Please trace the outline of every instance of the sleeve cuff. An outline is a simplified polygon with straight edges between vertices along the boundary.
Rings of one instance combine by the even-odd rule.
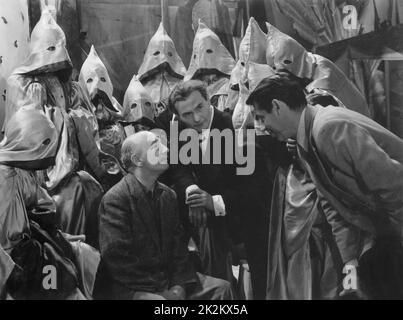
[[[212,197],[213,201],[215,216],[225,216],[226,214],[225,205],[223,199],[221,195],[213,195]]]

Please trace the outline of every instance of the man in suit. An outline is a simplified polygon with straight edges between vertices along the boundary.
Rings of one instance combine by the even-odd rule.
[[[111,289],[115,298],[122,299],[139,299],[143,300],[166,299],[230,299],[232,295],[229,283],[225,281],[202,275],[195,272],[189,260],[186,241],[183,236],[183,230],[179,218],[176,195],[174,191],[161,183],[157,182],[158,177],[168,168],[167,157],[168,150],[153,132],[143,131],[127,137],[122,146],[122,161],[129,173],[103,197],[100,208],[100,245],[103,262],[111,278]]]
[[[401,245],[403,233],[403,141],[395,135],[372,120],[354,111],[330,106],[326,108],[308,105],[301,85],[279,73],[261,81],[248,98],[247,103],[253,105],[255,119],[281,141],[291,138],[297,140],[298,153],[317,190],[327,203],[325,207],[334,209],[327,212],[326,217],[331,226],[347,271],[358,266],[361,289],[366,296],[372,298],[391,298],[402,297],[402,265],[403,261]],[[351,276],[351,272],[347,272],[346,278]]]

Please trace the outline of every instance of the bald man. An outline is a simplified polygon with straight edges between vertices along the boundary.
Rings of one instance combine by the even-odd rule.
[[[122,144],[122,161],[128,173],[121,181],[106,193],[102,200],[99,213],[100,219],[100,246],[103,266],[109,275],[110,281],[107,291],[113,295],[107,298],[124,299],[147,300],[216,299],[232,299],[232,293],[228,282],[196,273],[189,259],[187,245],[179,218],[176,195],[173,190],[157,181],[158,177],[168,168],[167,157],[168,150],[154,133],[147,131],[142,131],[128,137]]]

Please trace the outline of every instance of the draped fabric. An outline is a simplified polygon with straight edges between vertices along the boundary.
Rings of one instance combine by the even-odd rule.
[[[86,243],[98,249],[98,215],[97,217],[98,206],[101,200],[103,193],[102,186],[90,175],[84,171],[79,171],[72,174],[69,178],[64,180],[58,187],[50,191],[50,193],[56,205],[56,221],[57,225],[62,231],[72,235],[86,235]]]
[[[331,232],[320,209],[315,187],[305,173],[295,165],[291,165],[287,170],[279,168],[274,185],[269,234],[268,268],[267,299],[301,299],[305,300],[316,299],[333,299],[337,297],[341,278],[342,263],[331,236]]]
[[[0,0],[1,13],[0,24],[0,37],[1,41],[0,50],[0,142],[3,137],[3,124],[5,113],[5,106],[7,91],[7,79],[15,68],[26,58],[29,41],[29,31],[28,10],[27,1],[21,0],[14,1]]]
[[[6,130],[4,139],[0,144],[0,260],[0,270],[2,277],[0,283],[0,293],[13,267],[13,262],[9,255],[14,247],[24,238],[24,234],[29,234],[29,227],[27,209],[40,206],[41,208],[54,211],[54,203],[44,189],[39,186],[35,173],[25,169],[34,170],[41,169],[44,164],[40,161],[55,157],[58,140],[57,132],[54,126],[42,112],[35,110],[22,108],[12,117]],[[17,164],[19,168],[14,167],[13,164]]]
[[[365,115],[369,115],[368,106],[364,96],[339,68],[331,61],[319,55],[313,54],[305,50],[305,48],[294,39],[278,30],[273,26],[267,23],[268,32],[266,58],[268,65],[276,69],[286,69],[298,77],[312,79],[312,81],[306,88],[309,92],[316,88],[327,91],[337,97],[348,108]]]
[[[4,139],[0,143],[0,163],[4,164],[15,163],[19,163],[19,167],[24,168],[24,162],[26,165],[36,161],[54,157],[57,151],[59,139],[56,127],[36,105],[24,106],[11,118],[6,127]]]

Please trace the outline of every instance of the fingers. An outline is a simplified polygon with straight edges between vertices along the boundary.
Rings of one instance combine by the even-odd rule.
[[[188,196],[186,200],[186,204],[190,203],[189,202],[189,201],[202,199],[203,198],[203,194],[193,194],[189,196]]]

